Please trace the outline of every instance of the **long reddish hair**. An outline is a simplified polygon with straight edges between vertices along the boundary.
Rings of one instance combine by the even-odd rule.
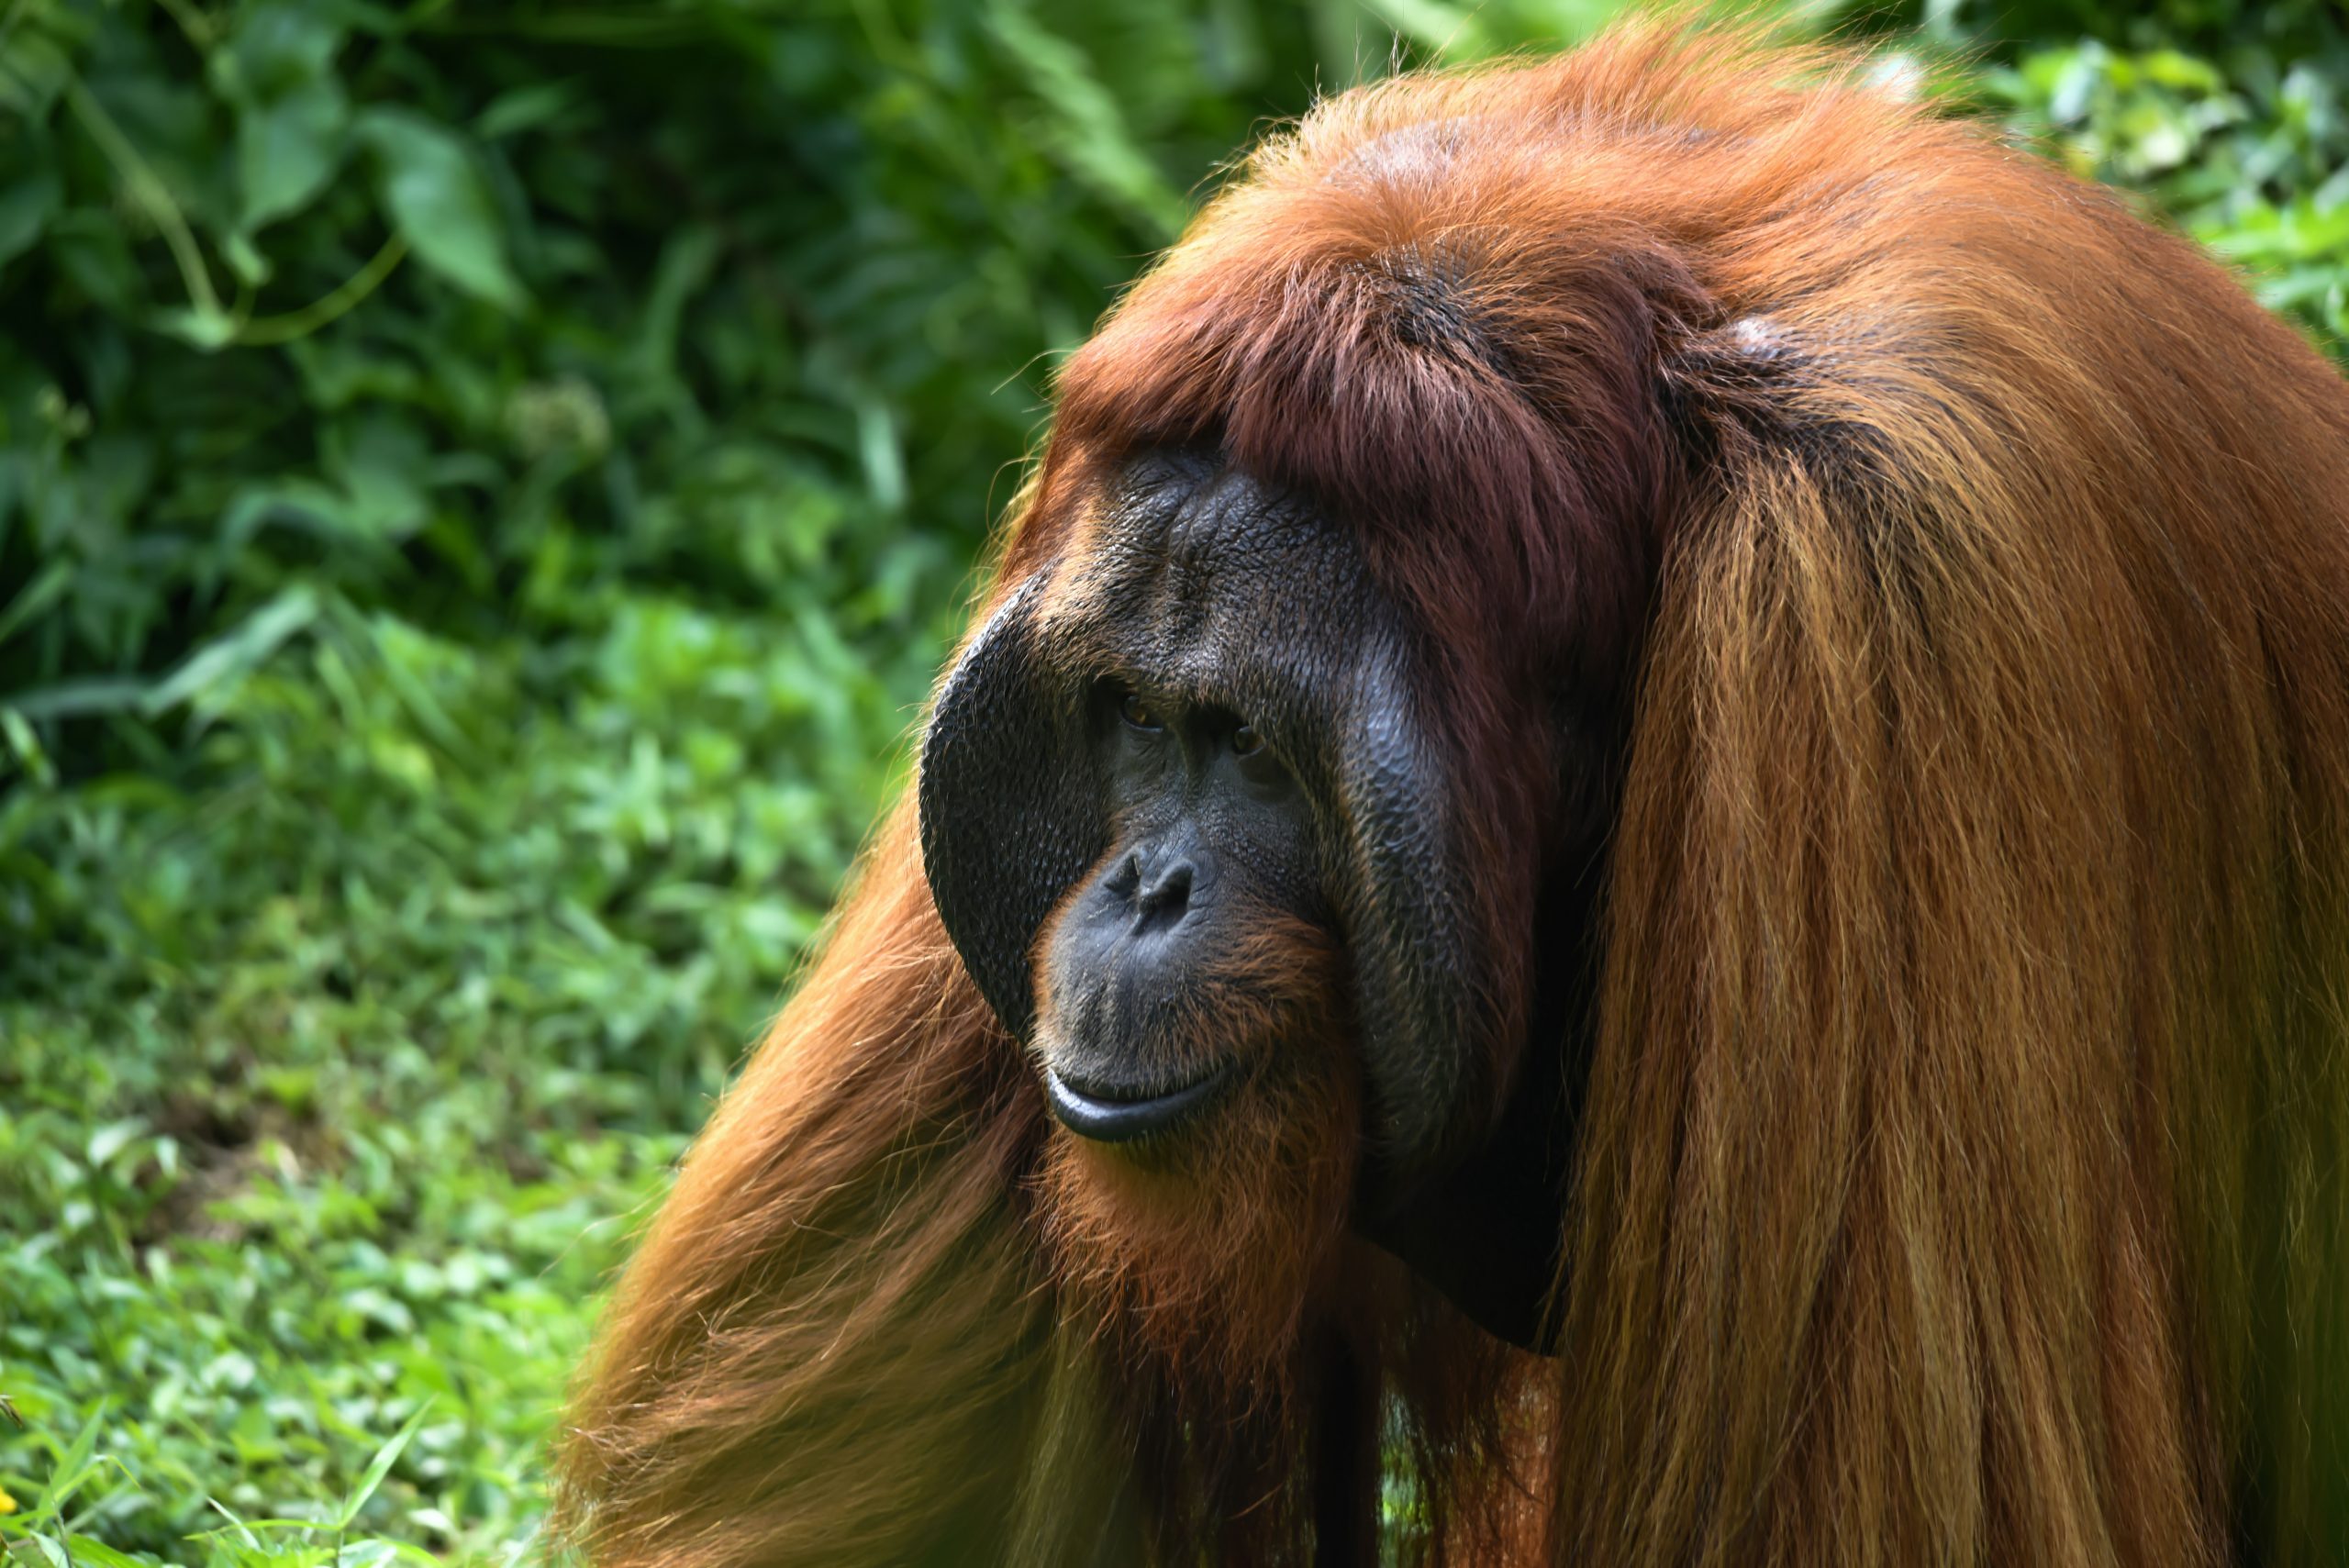
[[[1383,1391],[1392,1533],[1406,1560],[1572,1564],[2334,1562],[2349,1555],[2349,1283],[2343,1274],[2349,1047],[2349,389],[2316,354],[2191,248],[1989,135],[1872,85],[1861,61],[1650,21],[1553,61],[1394,80],[1333,98],[1262,147],[1064,371],[1051,447],[1010,527],[1006,584],[1084,547],[1083,497],[1117,462],[1152,446],[1207,445],[1358,528],[1375,569],[1445,653],[1489,823],[1564,808],[1507,728],[1515,690],[1617,717],[1595,1022],[1547,1361],[1504,1352],[1358,1244],[1338,1241],[1329,1327]],[[560,1523],[606,1566],[1005,1561],[1305,1561],[1309,1437],[1282,1397],[1225,1422],[1168,1418],[1191,1374],[1092,1311],[1048,1192],[1055,1146],[1032,1075],[944,939],[903,805],[883,825],[817,964],[700,1140],[609,1310],[564,1451]]]

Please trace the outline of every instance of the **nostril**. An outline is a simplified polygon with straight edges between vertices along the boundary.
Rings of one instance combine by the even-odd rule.
[[[1180,919],[1187,908],[1195,876],[1193,862],[1187,858],[1176,858],[1157,870],[1141,887],[1136,902],[1136,929],[1145,929],[1155,923],[1171,924]]]
[[[1130,852],[1117,866],[1104,884],[1108,892],[1119,899],[1130,900],[1136,897],[1142,883],[1142,868],[1139,852]]]

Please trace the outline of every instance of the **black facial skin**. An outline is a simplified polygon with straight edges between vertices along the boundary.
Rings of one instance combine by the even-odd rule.
[[[1552,1353],[1556,1326],[1543,1318],[1557,1268],[1561,1227],[1589,1059],[1590,1002],[1596,987],[1596,902],[1603,879],[1603,859],[1594,844],[1570,851],[1546,883],[1533,936],[1535,952],[1558,957],[1537,972],[1526,1051],[1503,1114],[1490,1133],[1453,1165],[1388,1191],[1358,1207],[1353,1218],[1356,1232],[1401,1260],[1487,1331],[1519,1347]]]
[[[1306,505],[1195,453],[1143,458],[1099,505],[1086,549],[1008,592],[942,684],[925,743],[918,795],[926,870],[941,918],[984,996],[1034,1059],[1052,1112],[1074,1134],[1105,1142],[1206,1135],[1224,1096],[1247,1092],[1246,1073],[1196,1014],[1219,1000],[1198,979],[1231,971],[1236,946],[1300,921],[1341,949],[1365,1099],[1364,1158],[1353,1222],[1499,1336],[1534,1345],[1552,1273],[1580,1070],[1586,975],[1572,958],[1533,975],[1519,1041],[1500,1041],[1493,968],[1502,940],[1547,955],[1586,951],[1590,848],[1564,867],[1471,864],[1454,807],[1456,759],[1437,740],[1429,715],[1442,699],[1415,631],[1372,580],[1352,536]],[[1497,933],[1475,929],[1483,877],[1532,878],[1539,929]],[[1497,1118],[1493,1074],[1522,1059]]]
[[[1045,985],[1058,1000],[1051,1039],[1039,1043],[1051,1107],[1069,1129],[1099,1141],[1119,1142],[1170,1130],[1206,1109],[1241,1066],[1228,1056],[1202,1055],[1186,1018],[1232,942],[1268,908],[1319,921],[1316,824],[1301,787],[1258,728],[1230,710],[1146,695],[1146,685],[1105,679],[1097,692],[1091,738],[1115,838],[1112,851],[1057,924],[1045,958]]]

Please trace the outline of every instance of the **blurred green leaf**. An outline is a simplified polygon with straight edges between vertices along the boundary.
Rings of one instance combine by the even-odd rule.
[[[61,204],[62,185],[53,167],[39,166],[30,169],[0,172],[0,266],[26,251],[39,239],[45,227]]]
[[[1038,24],[1019,0],[988,0],[986,14],[991,28],[1021,69],[1028,83],[1051,112],[1039,128],[1074,174],[1149,222],[1161,239],[1171,239],[1186,216],[1186,204],[1163,173],[1155,169],[1134,143],[1118,106],[1077,48]]]
[[[242,221],[247,229],[256,229],[307,204],[335,173],[342,160],[348,107],[339,83],[328,78],[305,83],[274,98],[244,109],[239,123],[239,173],[243,195]]]
[[[300,90],[325,78],[343,41],[346,12],[341,5],[307,0],[256,0],[232,8],[228,49],[214,61],[215,72],[228,78],[224,84],[229,92],[268,98]]]
[[[332,1519],[330,1528],[340,1530],[348,1529],[420,1429],[429,1410],[429,1406],[417,1410],[378,1451],[357,1483],[346,1496]]]
[[[146,694],[141,706],[150,714],[160,713],[186,703],[217,706],[246,677],[252,673],[289,638],[311,623],[320,611],[317,595],[306,585],[287,589],[254,612],[231,631],[206,643]]]
[[[394,224],[420,260],[466,291],[509,310],[522,306],[523,292],[508,266],[501,225],[470,149],[457,133],[406,110],[373,107],[357,116],[354,134],[375,152],[380,166],[382,200]]]

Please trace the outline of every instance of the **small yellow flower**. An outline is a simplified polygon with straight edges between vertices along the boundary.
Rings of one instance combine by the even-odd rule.
[[[16,1512],[18,1506],[15,1498],[3,1488],[0,1488],[0,1516]]]

